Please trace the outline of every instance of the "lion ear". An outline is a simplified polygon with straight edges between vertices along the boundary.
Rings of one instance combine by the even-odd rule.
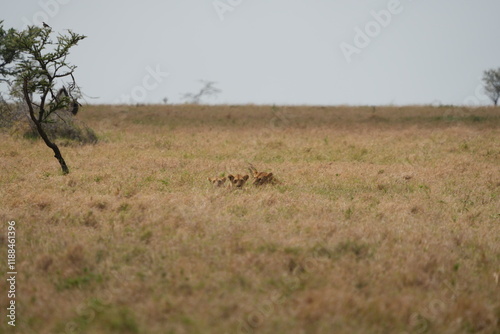
[[[227,181],[226,180],[226,177],[224,177],[220,180],[223,182]]]
[[[231,173],[229,176],[228,174],[228,179],[231,181],[235,180],[234,179],[234,177]]]
[[[209,182],[213,182],[212,178],[209,177],[207,178]]]
[[[247,179],[248,181],[249,175],[244,175],[243,178],[246,182]]]

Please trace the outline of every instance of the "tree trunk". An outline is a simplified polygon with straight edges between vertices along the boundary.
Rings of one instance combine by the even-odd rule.
[[[47,146],[52,149],[55,155],[53,156],[57,159],[61,166],[63,174],[69,174],[69,169],[57,145],[50,140],[47,135],[42,126],[40,121],[36,118],[28,91],[27,86],[27,78],[24,79],[23,91],[26,102],[28,106],[30,116],[36,127],[39,134],[42,138]]]

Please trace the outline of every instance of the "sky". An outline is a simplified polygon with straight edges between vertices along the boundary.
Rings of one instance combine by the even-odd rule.
[[[198,92],[202,86],[200,80],[213,81],[222,92],[202,101],[211,104],[363,105],[406,105],[410,104],[457,105],[480,105],[491,103],[483,93],[481,78],[484,70],[500,67],[500,0],[216,0],[100,0],[24,0],[16,1],[0,0],[0,20],[4,20],[4,28],[23,29],[27,24],[41,25],[44,20],[56,33],[63,33],[68,29],[87,36],[70,54],[68,61],[78,66],[75,76],[85,95],[85,102],[92,104],[110,104],[163,103],[165,97],[171,103],[184,103],[183,94]]]

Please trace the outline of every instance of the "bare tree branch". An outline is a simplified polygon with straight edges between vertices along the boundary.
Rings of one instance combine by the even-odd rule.
[[[221,90],[215,87],[216,82],[210,81],[200,80],[200,81],[203,85],[203,86],[198,93],[186,93],[182,95],[182,98],[188,103],[195,104],[199,104],[204,97],[210,97],[218,95],[221,91]]]

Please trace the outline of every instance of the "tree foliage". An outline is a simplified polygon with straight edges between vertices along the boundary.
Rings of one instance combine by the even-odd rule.
[[[31,26],[24,31],[20,32],[14,34],[15,44],[21,53],[22,59],[17,62],[16,69],[18,74],[16,80],[18,84],[22,84],[23,92],[29,95],[38,94],[40,102],[39,104],[32,103],[38,110],[37,120],[40,122],[46,121],[53,112],[63,109],[68,108],[72,102],[70,96],[58,96],[56,87],[56,83],[69,80],[68,86],[72,93],[78,90],[73,73],[76,69],[76,65],[70,65],[66,60],[72,47],[77,45],[79,41],[83,40],[85,36],[69,31],[67,35],[58,34],[56,43],[50,37],[52,31],[51,28],[42,28]]]
[[[15,33],[15,29],[4,30],[3,21],[0,21],[0,81],[7,81],[8,76],[13,75],[14,71],[12,67],[12,63],[18,58],[19,53],[18,49],[13,42],[14,41],[13,37]]]
[[[500,68],[496,69],[491,69],[484,72],[483,77],[483,83],[484,81],[486,95],[491,99],[495,106],[497,105],[500,98]]]

